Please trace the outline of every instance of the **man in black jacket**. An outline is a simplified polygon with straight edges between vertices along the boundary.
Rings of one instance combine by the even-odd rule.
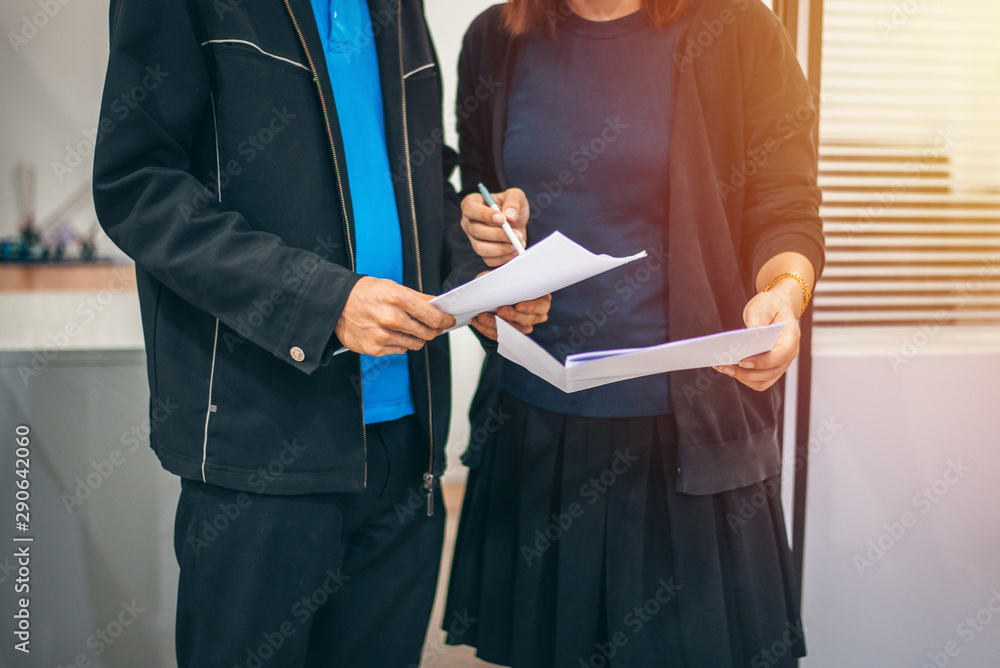
[[[418,662],[436,583],[444,514],[433,513],[449,420],[450,378],[447,330],[455,320],[428,304],[429,297],[484,270],[461,233],[444,233],[461,215],[446,178],[456,160],[442,142],[439,69],[419,0],[357,0],[352,32],[331,0],[112,0],[111,48],[95,162],[94,197],[101,223],[113,241],[136,261],[152,406],[164,401],[179,407],[152,423],[151,444],[165,468],[183,478],[174,543],[181,568],[177,634],[178,663],[183,666],[406,666]],[[373,67],[365,94],[345,86],[367,55]],[[511,317],[525,330],[544,315],[545,301]],[[359,174],[358,158],[378,157],[383,181]],[[379,145],[356,143],[353,122],[375,130]],[[370,402],[387,393],[403,394],[366,417]],[[369,274],[374,260],[386,260],[396,277]],[[392,212],[392,225],[370,218],[374,209]],[[381,114],[356,113],[376,99]]]

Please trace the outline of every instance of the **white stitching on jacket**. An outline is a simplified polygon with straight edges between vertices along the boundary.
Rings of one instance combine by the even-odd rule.
[[[301,68],[311,73],[310,69],[304,65],[295,61],[267,52],[257,45],[249,41],[237,39],[216,39],[214,40],[208,40],[202,43],[201,46],[205,46],[209,44],[226,43],[235,43],[244,44],[252,47],[259,51],[262,54]]]
[[[421,71],[434,67],[436,63],[429,63],[413,70],[405,74],[403,78],[405,79]]]
[[[216,411],[212,403],[212,398],[216,360],[219,325],[219,319],[216,317],[213,344],[213,351],[209,383],[208,402],[205,424],[203,446],[203,458],[201,466],[202,480],[207,483],[205,468],[207,457],[207,449],[209,422],[211,413]],[[220,202],[222,197],[221,186],[220,156],[218,131],[214,99],[214,93],[210,97],[212,102],[213,122],[215,131],[217,168],[217,195]]]

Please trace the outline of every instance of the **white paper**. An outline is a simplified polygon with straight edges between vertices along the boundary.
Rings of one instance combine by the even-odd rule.
[[[735,330],[686,340],[670,342],[644,348],[625,349],[573,354],[567,357],[565,366],[533,340],[498,317],[499,352],[505,358],[521,366],[565,392],[571,393],[624,380],[673,371],[739,363],[742,359],[771,350],[784,327],[784,322],[758,328]]]
[[[480,313],[495,312],[499,307],[536,299],[646,256],[646,251],[622,258],[593,254],[557,231],[535,243],[524,253],[492,271],[431,300],[430,304],[457,319],[454,329],[466,326]],[[349,350],[343,346],[333,354],[338,355]]]
[[[595,255],[558,232],[556,232],[529,247],[527,251],[500,267],[470,282],[432,299],[430,303],[457,320],[456,328],[468,325],[477,314],[494,311],[500,307],[538,298],[646,256],[645,251],[623,258],[616,258],[605,255]]]

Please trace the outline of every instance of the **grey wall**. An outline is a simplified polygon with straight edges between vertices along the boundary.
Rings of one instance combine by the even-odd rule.
[[[814,362],[813,415],[805,558],[804,617],[810,656],[802,665],[809,668],[984,667],[1000,665],[1000,487],[1000,401],[1000,336],[992,331],[993,343],[974,344],[971,333],[938,331],[929,344],[918,332],[901,331],[879,346],[820,346]],[[917,346],[906,346],[916,335]]]
[[[173,660],[173,617],[177,570],[172,551],[173,506],[180,486],[175,478],[163,472],[148,446],[147,391],[144,356],[141,352],[95,352],[63,351],[37,375],[24,375],[22,367],[31,366],[32,352],[0,352],[0,424],[4,444],[11,444],[18,424],[30,427],[30,530],[22,534],[6,527],[1,535],[4,547],[0,554],[0,632],[0,666],[92,665],[97,666],[170,666]],[[15,598],[29,596],[32,622],[31,656],[13,650]],[[16,564],[12,536],[32,536],[29,591],[15,595]],[[12,516],[15,491],[14,447],[0,448],[0,498]]]

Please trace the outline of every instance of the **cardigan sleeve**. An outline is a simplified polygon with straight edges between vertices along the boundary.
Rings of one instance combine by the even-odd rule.
[[[742,91],[746,153],[742,171],[746,177],[743,214],[744,260],[755,278],[767,260],[782,252],[797,252],[810,259],[819,277],[825,261],[824,240],[820,215],[821,191],[817,184],[817,153],[814,136],[818,115],[816,99],[803,74],[787,32],[770,10],[757,2],[747,9],[749,18],[740,37]]]
[[[482,182],[494,192],[501,186],[492,166],[492,141],[491,134],[496,92],[482,85],[482,81],[491,81],[495,74],[490,68],[502,67],[502,43],[496,36],[502,34],[500,24],[500,6],[494,6],[480,14],[470,26],[464,37],[458,65],[458,80],[456,102],[457,129],[459,140],[461,191],[463,195],[476,192],[478,183]]]

